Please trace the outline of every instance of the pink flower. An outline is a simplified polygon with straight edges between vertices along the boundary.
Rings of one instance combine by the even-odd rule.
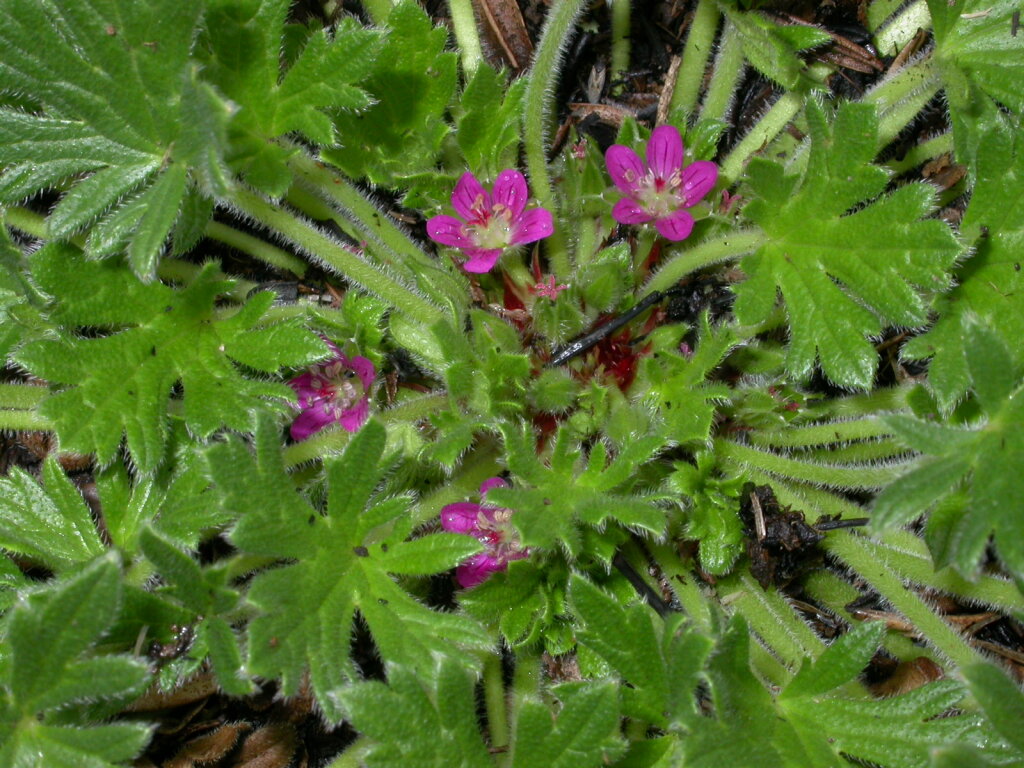
[[[527,558],[530,552],[522,547],[517,534],[510,522],[513,511],[484,503],[458,502],[444,507],[441,511],[441,524],[445,531],[475,536],[485,547],[485,551],[473,556],[456,569],[456,579],[462,587],[468,588],[481,583],[492,573],[506,569],[508,561]],[[479,490],[482,500],[493,487],[509,487],[504,480],[496,477],[484,481]]]
[[[486,273],[492,269],[505,248],[537,241],[549,236],[554,231],[551,213],[542,207],[525,211],[529,192],[524,176],[518,170],[506,169],[499,174],[495,181],[492,194],[487,192],[472,173],[466,172],[457,182],[451,198],[452,205],[463,220],[445,215],[434,216],[426,222],[429,237],[440,244],[461,249],[467,258],[462,267],[469,273]]]
[[[612,214],[616,221],[623,224],[640,224],[654,220],[657,231],[668,240],[681,241],[691,234],[694,224],[693,216],[686,209],[695,205],[713,188],[717,180],[718,170],[714,162],[698,161],[683,167],[684,149],[680,133],[675,127],[666,125],[657,128],[653,131],[646,150],[646,164],[633,150],[621,145],[613,145],[606,151],[606,165],[614,184],[628,196],[615,203]]]
[[[293,440],[300,441],[336,422],[349,432],[358,431],[369,417],[369,391],[376,373],[373,363],[367,358],[360,356],[349,358],[334,343],[324,339],[334,355],[331,359],[314,365],[305,373],[288,382],[298,395],[300,414],[292,424],[290,431]]]

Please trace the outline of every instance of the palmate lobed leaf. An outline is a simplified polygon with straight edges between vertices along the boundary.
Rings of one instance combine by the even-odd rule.
[[[928,332],[911,340],[904,348],[903,354],[912,359],[930,359],[928,383],[942,408],[949,411],[967,391],[971,382],[967,362],[967,327],[974,320],[980,321],[1005,339],[1024,339],[1024,271],[1021,267],[1024,247],[1024,148],[1015,134],[1001,131],[987,133],[978,150],[973,194],[963,219],[961,230],[976,241],[974,252],[957,272],[958,285],[937,301],[938,319]],[[1010,346],[1014,365],[1024,365],[1024,349],[1019,343]]]
[[[212,476],[225,506],[240,516],[230,538],[241,551],[294,561],[256,575],[247,598],[262,611],[249,627],[250,670],[255,674],[280,678],[285,692],[296,691],[307,669],[317,699],[329,719],[337,721],[344,715],[338,695],[355,674],[347,653],[356,610],[363,615],[384,658],[426,674],[437,658],[450,657],[471,668],[473,662],[462,649],[487,647],[487,638],[477,624],[461,616],[434,612],[415,601],[390,574],[428,574],[449,569],[480,549],[478,542],[467,536],[430,536],[407,543],[409,498],[378,499],[371,496],[381,479],[385,431],[376,421],[369,421],[350,442],[341,458],[328,464],[328,510],[324,516],[290,488],[280,454],[279,431],[264,419],[257,427],[255,457],[235,438],[212,447],[207,454]],[[368,539],[368,533],[391,521],[390,531],[379,539]]]
[[[57,299],[56,313],[73,322],[86,322],[92,308],[113,291],[106,279],[125,291],[100,315],[125,327],[100,338],[63,337],[29,344],[17,353],[20,363],[41,377],[68,387],[52,395],[39,410],[53,420],[64,449],[96,454],[101,464],[113,459],[124,433],[135,465],[143,472],[153,471],[163,460],[166,448],[168,403],[173,386],[180,381],[185,392],[181,417],[193,433],[204,438],[223,425],[243,430],[250,426],[254,410],[281,410],[294,393],[284,384],[244,377],[233,360],[259,366],[267,374],[284,365],[298,366],[322,355],[322,342],[292,321],[264,328],[258,327],[274,296],[268,293],[256,295],[233,315],[221,318],[215,308],[219,295],[231,287],[231,282],[217,279],[215,265],[209,264],[190,285],[178,291],[159,284],[144,285],[124,269],[83,260],[75,247],[52,243],[36,255],[36,275],[41,287]],[[61,277],[74,269],[74,282]]]
[[[149,727],[141,723],[60,725],[53,722],[55,710],[81,703],[111,700],[126,702],[141,693],[150,678],[147,665],[127,656],[86,657],[89,650],[114,621],[119,610],[121,586],[118,562],[113,554],[95,560],[79,572],[22,598],[3,620],[9,656],[0,685],[6,695],[0,697],[0,764],[103,768],[134,758],[149,738]]]
[[[964,501],[944,510],[933,525],[942,527],[943,551],[933,553],[940,565],[953,565],[967,576],[975,573],[990,536],[994,534],[996,551],[1011,571],[1020,578],[1024,573],[1024,530],[1017,509],[1024,487],[1020,467],[1024,465],[1024,384],[1007,345],[997,333],[976,321],[969,321],[965,331],[966,364],[984,419],[973,427],[938,427],[907,416],[888,416],[885,421],[908,446],[926,454],[918,466],[885,489],[876,500],[872,524],[879,528],[904,524],[921,515],[963,486]],[[948,433],[946,440],[937,436]]]
[[[775,304],[775,288],[780,290],[789,315],[791,336],[786,358],[787,371],[802,378],[809,375],[817,358],[825,374],[837,384],[866,389],[873,380],[877,356],[868,338],[889,325],[916,327],[927,321],[927,306],[920,292],[942,290],[949,286],[948,270],[961,250],[948,226],[938,220],[923,220],[933,205],[933,190],[925,185],[908,185],[878,199],[888,181],[885,171],[870,164],[876,151],[876,120],[872,106],[851,104],[842,106],[830,128],[821,109],[812,101],[806,109],[812,137],[809,162],[801,180],[785,176],[781,165],[762,159],[753,160],[749,169],[751,187],[759,199],[746,206],[745,213],[768,233],[768,242],[741,264],[749,279],[737,287],[736,316],[744,325],[762,322]]]
[[[57,206],[51,228],[52,235],[65,238],[101,218],[105,231],[90,238],[90,249],[103,256],[127,245],[132,265],[138,275],[151,278],[160,251],[178,213],[185,190],[186,170],[180,163],[168,163],[182,126],[182,101],[189,55],[202,4],[195,0],[167,0],[150,4],[115,0],[76,0],[69,2],[14,0],[0,8],[0,74],[7,86],[32,94],[42,105],[46,114],[33,115],[6,110],[0,111],[0,165],[9,166],[0,180],[2,199],[13,202],[81,173],[98,172],[79,180]]]

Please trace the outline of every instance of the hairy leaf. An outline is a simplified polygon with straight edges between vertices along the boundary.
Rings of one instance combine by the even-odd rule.
[[[393,580],[391,573],[430,573],[447,570],[479,550],[479,544],[468,536],[444,536],[428,544],[406,543],[408,498],[381,499],[372,494],[382,478],[381,456],[384,446],[385,430],[375,421],[368,422],[348,445],[341,458],[329,463],[327,514],[317,511],[291,488],[282,463],[277,429],[264,419],[257,429],[255,458],[237,438],[213,446],[206,455],[224,505],[240,517],[230,539],[243,552],[291,560],[290,564],[277,566],[255,576],[248,598],[262,612],[249,626],[250,669],[254,674],[281,678],[285,692],[296,692],[308,668],[314,693],[328,718],[337,721],[343,714],[338,694],[354,674],[347,652],[356,610],[364,617],[384,658],[426,674],[436,657],[451,657],[471,665],[460,648],[486,646],[486,637],[475,623],[461,616],[433,612],[416,601]],[[372,531],[387,530],[380,538],[368,538]]]
[[[52,383],[68,385],[40,406],[41,413],[53,420],[64,449],[96,454],[101,464],[112,460],[124,433],[135,464],[145,473],[154,470],[163,460],[168,432],[167,417],[172,389],[180,381],[184,393],[178,413],[193,433],[204,438],[225,424],[241,431],[250,427],[253,411],[284,408],[281,402],[293,398],[291,389],[282,384],[243,376],[233,359],[269,373],[284,365],[300,365],[316,358],[323,346],[316,337],[293,322],[258,327],[274,296],[268,292],[257,295],[233,315],[225,316],[215,308],[219,296],[233,284],[216,278],[216,265],[208,264],[190,285],[178,291],[159,284],[142,284],[133,275],[110,264],[84,262],[74,247],[54,243],[35,256],[35,273],[40,286],[58,300],[57,314],[72,323],[96,322],[97,316],[127,326],[106,336],[89,338],[67,336],[35,342],[18,352],[22,365]],[[72,269],[77,277],[72,282],[63,277]]]
[[[0,679],[0,764],[103,768],[134,758],[149,738],[149,727],[139,723],[100,724],[80,721],[78,725],[67,725],[55,716],[59,710],[88,702],[113,700],[125,703],[142,692],[150,677],[147,665],[129,656],[87,656],[89,651],[118,614],[121,589],[119,567],[114,555],[99,558],[70,577],[34,592],[20,600],[4,620],[5,639],[10,656]]]
[[[780,290],[790,318],[790,339],[785,367],[798,377],[808,377],[817,357],[828,378],[847,387],[868,388],[874,376],[877,356],[868,338],[888,325],[919,326],[927,320],[927,307],[920,292],[942,290],[950,284],[947,271],[961,250],[947,225],[937,220],[923,220],[933,205],[933,190],[924,184],[909,184],[879,198],[889,180],[885,171],[871,163],[876,151],[876,119],[871,105],[844,104],[829,127],[821,108],[812,102],[807,110],[811,133],[810,157],[803,177],[786,176],[780,164],[762,159],[752,161],[748,170],[752,189],[759,198],[745,207],[745,213],[769,234],[768,242],[741,263],[749,279],[737,287],[736,315],[742,324],[762,323],[775,304],[775,288]]]

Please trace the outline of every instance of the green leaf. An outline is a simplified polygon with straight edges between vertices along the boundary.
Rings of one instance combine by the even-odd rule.
[[[877,651],[885,630],[884,624],[880,622],[866,622],[855,627],[835,640],[813,663],[805,663],[796,676],[781,693],[780,700],[784,700],[802,697],[812,697],[827,693],[853,679],[863,671]]]
[[[443,660],[436,675],[420,678],[411,670],[399,664],[388,665],[388,685],[377,682],[363,682],[348,687],[339,695],[355,727],[373,742],[364,762],[371,768],[402,765],[444,768],[490,768],[493,764],[479,732],[474,705],[474,681],[472,675],[451,660]],[[402,723],[402,728],[396,730],[395,723]]]
[[[381,526],[388,521],[408,517],[408,498],[383,499],[370,496],[383,477],[384,428],[372,419],[352,438],[341,457],[327,463],[327,514],[320,513],[293,490],[281,460],[279,430],[267,421],[261,419],[255,435],[256,457],[236,438],[214,446],[206,452],[211,474],[226,507],[240,516],[230,540],[243,552],[292,561],[257,574],[247,597],[261,612],[250,624],[248,638],[249,668],[253,674],[281,678],[284,692],[295,693],[308,670],[312,688],[327,718],[337,722],[343,715],[338,694],[351,679],[353,671],[346,652],[356,610],[362,614],[384,659],[426,674],[437,658],[450,657],[471,665],[463,649],[485,647],[488,640],[476,624],[462,616],[432,612],[403,590],[389,574],[410,571],[420,573],[450,567],[457,551],[447,536],[437,549],[432,545],[403,546],[408,525]],[[367,533],[386,529],[381,538],[367,539]],[[456,546],[468,551],[464,541]]]
[[[62,725],[54,716],[56,711],[85,703],[109,700],[125,703],[140,694],[149,680],[148,666],[133,657],[108,655],[83,658],[118,615],[121,588],[119,564],[113,554],[94,561],[73,575],[24,596],[3,620],[9,661],[0,675],[0,764],[104,768],[135,757],[149,738],[149,728],[141,723],[105,725],[79,720],[76,725]]]
[[[1024,735],[1021,731],[1021,724],[1024,720],[1024,698],[1018,686],[1009,680],[1003,671],[991,664],[979,663],[962,669],[961,671],[969,686],[971,693],[981,706],[987,717],[1002,737],[1024,756]]]
[[[597,768],[608,763],[624,751],[620,734],[618,696],[617,687],[609,683],[568,683],[551,689],[551,694],[562,703],[556,718],[548,707],[536,699],[526,699],[520,706],[516,730],[513,740],[512,768],[523,768],[542,765],[552,768]]]
[[[943,534],[944,549],[941,560],[952,564],[965,575],[974,574],[990,536],[994,534],[996,549],[1006,565],[1016,574],[1024,574],[1024,527],[1015,511],[1016,501],[1024,491],[1024,477],[1017,469],[1024,464],[1024,434],[1019,427],[1024,421],[1024,383],[1011,367],[1009,349],[997,335],[977,324],[970,324],[966,330],[974,348],[967,355],[969,375],[975,387],[985,394],[978,398],[986,420],[972,428],[960,428],[955,439],[943,441],[929,439],[924,445],[930,455],[917,467],[886,488],[876,500],[873,525],[879,529],[905,523],[948,496],[964,483],[964,501],[955,506],[964,510],[946,519],[949,530]],[[886,419],[898,437],[913,448],[921,444],[921,436],[936,430],[933,426],[903,417]]]
[[[151,278],[157,259],[185,191],[186,168],[174,162],[164,167],[183,128],[182,97],[201,4],[195,0],[165,0],[142,4],[121,0],[79,0],[66,2],[13,0],[0,9],[0,75],[8,87],[32,94],[45,109],[33,114],[4,110],[0,116],[0,165],[8,167],[0,183],[8,199],[38,192],[74,174],[97,172],[77,182],[58,205],[50,229],[57,236],[67,236],[99,217],[102,233],[89,237],[89,249],[96,255],[108,255],[127,243],[138,275]],[[31,169],[34,161],[46,164],[44,171]]]
[[[13,467],[7,477],[0,478],[0,546],[15,553],[26,556],[58,572],[79,566],[106,551],[90,513],[81,495],[64,473],[55,459],[48,457],[43,468],[45,490],[27,473],[19,467]]]
[[[739,32],[744,54],[748,61],[759,71],[767,77],[788,89],[795,89],[800,85],[806,65],[798,55],[799,51],[820,46],[830,41],[831,37],[825,31],[808,26],[784,25],[774,23],[762,14],[754,12],[741,13],[727,6],[723,6],[726,15]]]
[[[502,170],[516,164],[515,152],[519,148],[522,101],[527,81],[524,77],[507,84],[507,76],[494,70],[485,64],[480,64],[466,86],[460,98],[461,113],[457,121],[456,139],[467,166],[483,176],[494,177]]]
[[[767,242],[753,255],[744,259],[741,266],[750,279],[737,287],[736,314],[741,323],[753,325],[765,320],[774,303],[773,285],[780,289],[790,317],[790,340],[785,368],[794,376],[807,377],[817,357],[828,378],[847,387],[867,388],[873,380],[877,355],[868,338],[888,325],[919,326],[927,320],[927,308],[919,291],[943,290],[950,284],[946,272],[961,251],[947,224],[934,219],[921,220],[931,212],[933,193],[928,185],[910,184],[880,198],[888,180],[885,170],[870,164],[877,149],[875,109],[868,105],[846,104],[841,107],[830,127],[821,109],[812,101],[806,109],[812,137],[810,155],[803,178],[783,177],[779,164],[758,158],[748,168],[752,192],[759,197],[743,211],[768,234]]]
[[[68,385],[41,405],[40,412],[53,421],[64,449],[96,454],[101,464],[113,459],[124,433],[134,462],[143,473],[152,471],[163,461],[168,431],[167,416],[172,389],[179,381],[184,391],[181,416],[191,432],[203,438],[225,425],[242,431],[250,427],[253,412],[284,409],[283,402],[294,398],[292,390],[283,384],[245,377],[232,361],[236,345],[245,350],[241,362],[257,362],[264,371],[311,362],[323,348],[318,339],[293,321],[259,328],[271,297],[258,294],[232,316],[225,316],[215,307],[219,296],[233,285],[218,279],[216,266],[209,263],[189,285],[178,291],[159,284],[143,285],[126,270],[84,261],[72,246],[53,245],[36,276],[40,286],[58,300],[57,312],[73,322],[86,323],[91,311],[108,297],[116,306],[99,309],[98,316],[127,326],[101,338],[65,337],[34,342],[18,352],[23,366],[53,383]],[[61,277],[72,269],[77,277],[72,282]]]
[[[446,29],[434,26],[419,4],[411,0],[404,0],[393,7],[388,16],[389,32],[364,84],[377,103],[357,114],[338,112],[333,120],[343,146],[324,150],[323,157],[354,178],[365,178],[372,182],[386,186],[402,186],[401,180],[415,173],[433,172],[442,141],[450,129],[444,115],[454,94],[457,78],[455,54],[445,50],[448,34]]]
[[[938,320],[928,332],[911,340],[904,348],[903,354],[912,359],[932,358],[929,368],[929,384],[942,408],[949,411],[971,386],[966,355],[969,346],[966,328],[975,320],[1004,339],[1024,339],[1024,272],[1021,268],[1021,253],[1024,248],[1024,152],[1014,132],[988,132],[979,147],[973,193],[962,223],[962,231],[977,239],[974,253],[956,273],[957,285],[937,301]],[[1016,367],[1024,366],[1024,347],[1012,343],[1009,347]],[[987,369],[991,375],[999,375],[990,365]]]

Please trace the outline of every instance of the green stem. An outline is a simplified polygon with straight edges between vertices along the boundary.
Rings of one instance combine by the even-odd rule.
[[[0,409],[0,429],[15,431],[49,431],[53,429],[52,423],[33,410],[12,410]]]
[[[804,106],[806,95],[798,91],[788,91],[778,98],[768,111],[747,133],[733,149],[720,165],[720,186],[724,182],[724,186],[728,187],[737,180],[749,158],[763,146],[768,144],[800,111]]]
[[[449,11],[457,47],[460,54],[463,71],[468,79],[475,73],[482,60],[482,48],[472,4],[469,0],[449,0]]]
[[[502,661],[499,653],[489,653],[484,660],[483,679],[484,695],[491,746],[494,749],[502,749],[507,747],[509,743],[509,734],[506,692],[503,678]]]
[[[446,320],[445,313],[438,307],[382,269],[369,263],[359,255],[331,239],[312,224],[279,206],[244,188],[236,187],[230,194],[229,200],[242,212],[259,220],[325,264],[416,321],[429,327]]]
[[[48,388],[42,386],[8,383],[1,383],[0,388],[0,409],[32,409],[48,397]]]
[[[875,41],[880,56],[895,56],[917,33],[921,29],[930,29],[932,20],[925,0],[917,0],[905,8],[882,30],[876,34]],[[876,29],[898,4],[890,0],[880,4],[876,2],[869,11],[869,19]],[[874,5],[881,5],[879,11],[872,15]]]
[[[718,588],[723,603],[740,612],[755,632],[789,669],[796,671],[805,657],[817,657],[824,648],[823,643],[777,590],[765,591],[748,572],[739,575],[732,575],[719,581]]]
[[[630,58],[630,33],[632,4],[630,0],[611,0],[611,49],[609,78],[612,83],[621,83],[629,70]],[[613,93],[620,92],[622,85],[613,85]]]
[[[850,490],[874,490],[886,486],[906,471],[906,464],[894,463],[884,466],[846,466],[806,462],[724,439],[715,439],[714,444],[716,455],[723,461],[737,463],[746,467],[758,468],[786,479]]]
[[[707,64],[712,50],[719,21],[719,10],[715,0],[700,0],[694,13],[676,80],[669,111],[682,110],[689,115],[694,113]]]
[[[304,276],[307,266],[304,261],[293,255],[256,237],[240,231],[220,222],[210,220],[205,231],[205,236],[234,248],[278,269],[292,273],[300,278]]]
[[[906,588],[898,574],[890,567],[886,556],[870,545],[867,538],[845,531],[836,531],[825,539],[824,546],[826,550],[847,564],[919,631],[925,641],[929,643],[946,658],[961,668],[970,664],[984,661],[984,657],[969,646],[963,637],[952,628],[926,604],[918,594]]]
[[[909,150],[902,159],[890,161],[885,165],[896,174],[905,173],[934,158],[954,150],[954,145],[952,132],[947,132],[919,144]]]
[[[726,20],[719,48],[712,71],[712,77],[701,110],[701,118],[724,121],[735,94],[737,85],[743,72],[744,60],[741,35],[732,21]]]
[[[6,224],[33,237],[44,239],[48,237],[45,217],[31,210],[18,206],[12,206],[4,210],[4,220]]]
[[[547,16],[529,76],[524,105],[524,135],[526,162],[534,193],[543,207],[549,210],[556,219],[555,231],[548,240],[547,247],[553,270],[558,275],[570,275],[571,271],[567,242],[561,229],[557,224],[559,209],[549,173],[547,161],[548,144],[546,137],[551,119],[551,103],[554,97],[561,55],[567,43],[583,5],[583,0],[557,0]]]
[[[298,153],[289,159],[289,166],[304,189],[315,197],[322,195],[341,208],[347,220],[358,229],[362,240],[377,240],[393,253],[406,257],[417,264],[434,266],[433,260],[381,210],[369,200],[348,180],[336,174],[304,153]]]
[[[796,427],[790,426],[783,430],[755,431],[748,434],[751,443],[761,446],[786,447],[807,447],[874,438],[891,435],[892,431],[879,419],[870,417],[865,419],[829,422]]]
[[[729,233],[720,237],[702,242],[691,248],[682,250],[665,262],[646,284],[643,293],[648,294],[655,291],[666,290],[690,273],[718,263],[742,256],[755,250],[767,239],[765,234],[758,230],[742,230]]]
[[[879,147],[883,147],[894,139],[898,133],[916,117],[924,106],[932,99],[942,86],[941,75],[931,58],[925,58],[900,69],[894,74],[887,77],[864,96],[863,102],[876,105],[879,120],[878,127]]]
[[[498,461],[499,452],[497,445],[493,440],[484,438],[478,442],[452,478],[437,490],[421,497],[415,507],[412,514],[414,525],[420,525],[432,519],[436,519],[445,505],[464,501],[477,494],[480,486],[485,480],[500,473],[502,468]]]

